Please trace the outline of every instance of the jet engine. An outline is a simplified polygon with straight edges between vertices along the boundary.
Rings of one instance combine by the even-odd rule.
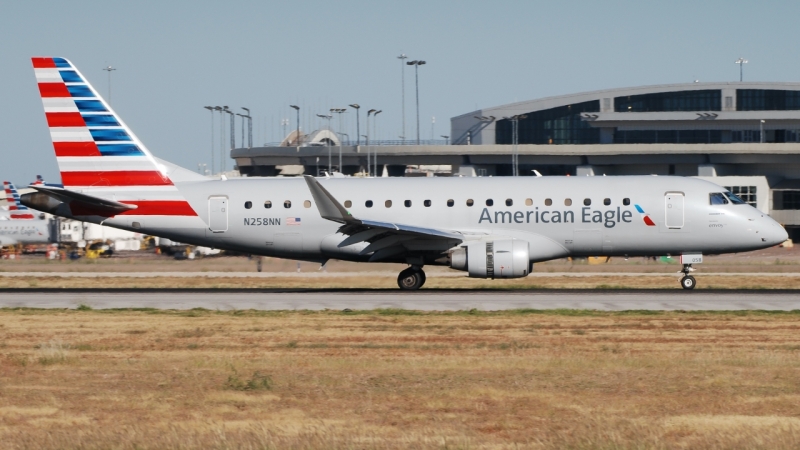
[[[454,269],[468,271],[470,278],[515,278],[524,277],[529,274],[531,265],[528,242],[514,239],[472,242],[456,249],[450,254],[450,267]]]

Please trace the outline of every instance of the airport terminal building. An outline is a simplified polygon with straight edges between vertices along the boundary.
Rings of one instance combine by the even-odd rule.
[[[435,175],[472,176],[507,176],[512,174],[512,155],[516,147],[520,176],[545,175],[597,176],[608,175],[681,175],[707,178],[729,189],[785,225],[795,241],[800,239],[800,83],[731,83],[689,83],[613,89],[544,98],[476,110],[451,118],[450,145],[398,145],[346,146],[342,148],[342,173],[355,173],[366,167],[367,153],[378,156],[379,172],[390,176],[421,175],[410,168],[419,165],[447,167]],[[321,165],[327,170],[327,148],[312,146],[235,148],[231,154],[243,175],[277,175],[279,167],[294,166],[296,173],[318,173]]]

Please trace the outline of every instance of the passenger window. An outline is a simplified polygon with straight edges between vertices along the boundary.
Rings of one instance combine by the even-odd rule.
[[[409,200],[405,200],[404,203],[405,207],[410,207],[412,206],[412,202]]]
[[[307,200],[305,201],[304,202],[304,207],[306,208],[310,208],[311,206],[311,201]]]
[[[452,199],[448,199],[447,202],[447,206],[449,207],[453,207],[454,205],[454,200]]]
[[[425,207],[430,207],[432,203],[431,204],[431,200],[424,200],[424,202],[423,202]]]
[[[485,203],[487,207],[488,206],[493,206],[493,200],[491,199],[487,199]]]
[[[373,206],[373,202],[372,200],[368,200],[365,202],[365,206],[368,208],[371,208]]]
[[[628,206],[630,205],[630,199],[628,198],[624,198],[623,201],[623,205]]]
[[[473,206],[474,203],[473,199],[469,199],[466,201],[466,205],[469,207]]]
[[[587,198],[583,201],[584,206],[590,206],[591,204],[591,199]]]
[[[245,208],[247,209],[251,209],[252,205],[252,202],[250,201],[246,201],[244,205]]]
[[[390,208],[392,205],[392,201],[390,200],[386,200],[385,202],[385,206],[386,208]]]
[[[603,202],[603,203],[605,206],[609,206],[611,203],[611,202],[610,198],[605,198]]]
[[[533,200],[529,198],[525,200],[525,205],[527,206],[531,206],[533,204]]]
[[[273,206],[272,205],[271,201],[265,201],[264,203],[264,207],[265,209],[269,209]]]
[[[350,200],[346,200],[344,203],[344,205],[347,209],[348,208],[352,207],[352,202]]]
[[[547,206],[551,206],[552,204],[552,199],[548,198],[546,198],[544,204]]]
[[[505,204],[509,207],[513,205],[513,200],[511,199],[506,199]]]
[[[291,201],[287,200],[284,203],[284,207],[288,209],[291,208]]]
[[[572,204],[572,200],[568,198],[564,200],[565,207],[566,206],[571,206]]]
[[[721,205],[728,204],[728,201],[722,193],[710,193],[710,204],[713,205]]]

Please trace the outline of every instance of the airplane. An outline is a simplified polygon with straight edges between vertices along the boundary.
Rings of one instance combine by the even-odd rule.
[[[20,196],[14,184],[7,181],[3,181],[4,187],[8,204],[8,211],[2,211],[0,214],[0,247],[10,246],[18,244],[50,243],[50,222],[42,217],[37,218],[35,214],[20,202]]]
[[[64,188],[32,185],[36,192],[23,195],[23,204],[55,215],[163,237],[186,243],[253,254],[325,263],[329,259],[365,262],[405,263],[409,266],[398,275],[398,287],[415,291],[425,283],[424,265],[440,265],[467,272],[470,277],[498,279],[526,277],[537,262],[575,256],[631,256],[674,255],[680,257],[683,289],[694,289],[693,265],[702,263],[703,255],[751,251],[784,243],[788,234],[778,223],[721,187],[700,179],[666,176],[463,178],[394,178],[316,177],[227,179],[224,175],[205,177],[154,156],[67,58],[33,57],[32,61]]]

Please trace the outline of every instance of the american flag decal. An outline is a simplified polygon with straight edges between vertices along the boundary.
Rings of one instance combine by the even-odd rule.
[[[301,218],[297,217],[288,217],[286,220],[286,225],[301,225]]]

